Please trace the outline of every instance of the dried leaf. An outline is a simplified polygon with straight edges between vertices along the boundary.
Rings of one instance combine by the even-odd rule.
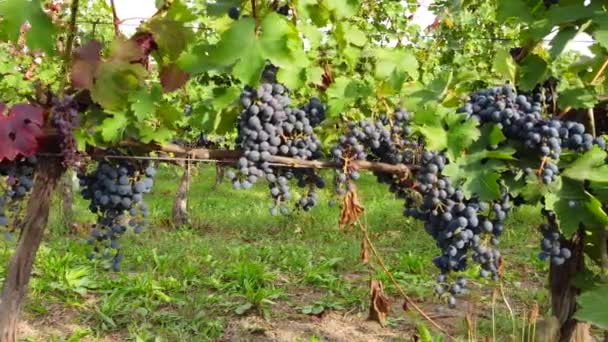
[[[387,316],[390,311],[390,300],[384,293],[383,287],[381,282],[377,280],[372,280],[370,284],[371,299],[370,310],[368,319],[373,320],[379,322],[382,327],[386,326],[385,325],[385,320]]]
[[[407,300],[404,300],[402,307],[403,310],[405,311],[409,311],[409,307],[408,302]]]
[[[355,190],[350,190],[345,196],[343,202],[342,209],[340,215],[340,220],[339,222],[341,226],[344,226],[352,224],[356,222],[364,211],[364,209],[361,205]]]
[[[365,237],[362,238],[361,247],[361,254],[360,254],[362,262],[366,265],[369,261],[369,246],[367,241]]]

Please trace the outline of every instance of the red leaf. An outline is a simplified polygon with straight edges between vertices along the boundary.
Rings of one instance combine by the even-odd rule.
[[[18,156],[29,156],[35,154],[38,149],[38,145],[37,138],[42,135],[43,111],[41,108],[28,104],[19,104],[12,107],[7,115],[3,115],[6,108],[4,104],[0,104],[0,161],[5,159],[9,160],[13,160]]]
[[[182,87],[188,80],[190,75],[184,71],[174,64],[173,64],[163,67],[160,73],[160,80],[164,91],[168,93],[176,90]]]

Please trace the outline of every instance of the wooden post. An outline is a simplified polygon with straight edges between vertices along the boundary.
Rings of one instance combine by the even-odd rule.
[[[191,163],[187,161],[184,164],[184,172],[180,181],[179,186],[177,190],[175,199],[174,204],[172,209],[173,223],[175,227],[178,227],[189,224],[189,218],[187,206],[187,197],[189,190],[190,185],[191,167]]]

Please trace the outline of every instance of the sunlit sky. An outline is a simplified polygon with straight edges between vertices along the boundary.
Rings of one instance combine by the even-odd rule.
[[[153,15],[156,11],[155,0],[115,0],[117,15],[120,20],[124,20],[124,24],[120,28],[122,32],[128,35],[134,33],[139,22]],[[413,18],[413,22],[424,28],[432,24],[435,18],[434,14],[427,8],[434,0],[419,0],[418,3],[420,6],[414,14]],[[574,41],[570,42],[565,49],[570,50],[575,50],[580,52],[585,55],[592,55],[588,48],[591,45],[592,37],[586,34],[580,34],[575,37]],[[548,40],[554,36],[547,36]]]

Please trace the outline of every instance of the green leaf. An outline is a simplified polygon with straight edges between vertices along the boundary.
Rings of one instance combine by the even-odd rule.
[[[170,62],[175,61],[186,48],[194,39],[194,34],[191,29],[182,24],[176,25],[175,19],[163,17],[164,18],[154,18],[149,24],[150,29],[158,46],[163,62]]]
[[[453,183],[462,186],[463,192],[467,197],[476,196],[485,201],[497,199],[500,197],[500,186],[498,182],[500,179],[500,173],[506,169],[501,160],[512,160],[515,150],[506,150],[489,151],[485,150],[465,155],[454,160],[444,168],[443,174],[451,178]]]
[[[516,18],[520,21],[525,23],[529,23],[533,21],[532,10],[524,0],[498,0],[498,7],[496,11],[498,19],[501,21],[505,21],[511,18]]]
[[[220,16],[227,15],[230,8],[233,7],[241,7],[246,0],[217,0],[213,2],[207,2],[206,11],[210,16]]]
[[[298,68],[280,68],[277,74],[277,80],[286,86],[290,89],[299,89],[305,85],[306,77],[306,70]]]
[[[493,170],[486,169],[482,169],[473,177],[469,177],[462,186],[463,192],[467,197],[478,196],[481,201],[489,201],[500,198],[501,193],[498,181],[500,180],[500,174],[499,174]]]
[[[501,49],[497,51],[495,58],[493,66],[497,73],[505,80],[509,81],[511,84],[515,84],[515,82],[517,71],[517,65],[510,53],[507,49]]]
[[[561,28],[556,36],[552,39],[551,44],[551,49],[550,51],[552,59],[555,59],[562,53],[569,41],[575,37],[578,31],[572,27]]]
[[[326,8],[333,12],[337,19],[347,18],[352,16],[356,14],[357,10],[358,2],[357,0],[323,0],[323,4],[324,4]]]
[[[537,55],[528,55],[522,62],[520,70],[520,76],[519,83],[522,90],[526,91],[531,90],[540,82],[544,79],[547,72],[547,65],[546,61]]]
[[[608,306],[608,285],[605,284],[589,291],[584,292],[577,297],[577,302],[580,307],[576,310],[575,317],[577,319],[588,322],[602,329],[608,329],[608,316],[606,313],[606,309]]]
[[[139,127],[139,140],[144,143],[158,142],[159,143],[166,143],[169,139],[173,137],[173,131],[167,128],[163,127],[154,127],[147,125],[143,125]]]
[[[30,28],[26,34],[26,42],[29,49],[34,50],[40,49],[51,55],[56,54],[57,30],[50,18],[42,9],[40,0],[33,0],[29,1],[19,0],[6,0],[0,2],[0,38],[17,43],[20,33],[21,27],[25,22],[29,23]]]
[[[106,63],[102,63],[97,71],[96,80],[91,91],[91,95],[94,101],[102,105],[105,109],[117,111],[127,107],[129,96],[132,92],[137,91],[142,85],[142,81],[147,72],[145,68],[139,64],[133,64],[126,62],[111,61]]]
[[[112,114],[112,116],[105,119],[103,121],[100,128],[102,137],[104,141],[109,142],[116,142],[120,138],[128,123],[128,120],[124,113],[117,112]]]
[[[444,128],[439,126],[420,126],[415,129],[424,136],[427,148],[431,150],[444,150],[448,145],[448,135]]]
[[[215,108],[221,110],[234,104],[239,97],[241,90],[239,87],[234,86],[232,87],[227,87],[217,88],[213,89],[213,96],[212,103]]]
[[[152,97],[152,94],[142,89],[141,91],[135,92],[130,94],[129,100],[131,103],[131,108],[138,122],[140,122],[144,120],[153,115],[156,111],[156,102],[161,99]]]
[[[293,25],[287,18],[276,13],[271,13],[264,18],[261,24],[260,44],[265,58],[271,60],[274,65],[287,68],[302,67],[307,66],[308,62],[303,49],[303,43],[296,29]]]
[[[394,73],[399,72],[406,72],[411,78],[416,79],[418,78],[418,68],[419,66],[415,56],[410,50],[379,48],[375,54],[377,59],[376,63],[375,76],[378,79],[385,79],[389,77]]]
[[[608,166],[605,162],[607,156],[605,151],[594,145],[593,149],[585,153],[577,159],[562,172],[562,176],[575,180],[581,181],[602,182],[608,182]]]
[[[166,102],[161,104],[156,112],[156,116],[161,122],[163,127],[170,129],[175,129],[179,121],[184,115],[183,111],[179,110],[169,103]]]
[[[589,86],[585,88],[566,89],[560,92],[558,100],[560,107],[564,108],[568,107],[577,108],[593,108],[599,101],[597,94],[593,86]]]
[[[465,120],[465,116],[461,114],[453,114],[450,122],[448,122],[447,138],[448,156],[451,159],[455,159],[463,151],[479,138],[481,133],[477,127],[478,122],[474,120]]]
[[[257,42],[257,38],[255,34],[255,21],[251,18],[242,18],[233,23],[229,29],[222,34],[219,42],[208,51],[209,54],[206,60],[208,62],[219,65],[230,65],[236,62],[242,57],[241,54],[242,50],[247,50],[252,48],[259,49]]]
[[[561,187],[558,191],[547,194],[545,200],[547,209],[554,210],[560,222],[560,227],[563,233],[568,237],[575,233],[579,228],[580,224],[584,225],[587,230],[597,230],[599,226],[602,228],[608,225],[608,216],[603,210],[599,201],[584,189],[583,182],[578,182],[565,178],[561,178]]]

